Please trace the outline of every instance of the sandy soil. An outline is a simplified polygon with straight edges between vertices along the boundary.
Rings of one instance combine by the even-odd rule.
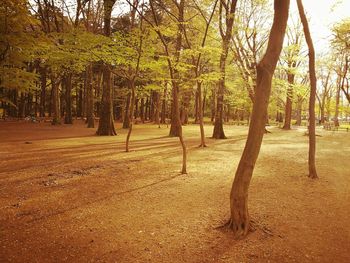
[[[179,175],[181,152],[177,138],[167,138],[168,128],[149,125],[136,125],[131,140],[131,153],[124,152],[125,130],[115,137],[94,137],[95,130],[85,128],[82,123],[53,127],[47,123],[36,124],[12,122],[0,122],[0,262],[211,262],[350,262],[350,133],[317,131],[323,136],[318,138],[317,164],[320,180],[307,179],[307,138],[302,130],[284,131],[271,127],[272,133],[265,136],[261,152],[250,188],[249,209],[257,229],[244,240],[235,241],[229,230],[216,228],[228,219],[230,189],[235,169],[244,146],[247,131],[246,127],[226,126],[227,140],[207,140],[209,148],[199,149],[198,126],[184,126],[184,132],[189,150],[188,175]],[[212,126],[206,128],[206,135],[211,134]]]

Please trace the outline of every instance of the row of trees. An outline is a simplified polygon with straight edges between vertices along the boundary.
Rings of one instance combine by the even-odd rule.
[[[178,90],[180,118],[181,124],[186,124],[190,116],[196,124],[203,122],[201,115],[210,118],[214,125],[213,138],[224,138],[223,121],[249,119],[256,85],[256,66],[266,46],[270,12],[270,4],[266,1],[236,3],[217,1],[210,4],[204,1],[187,1],[184,5],[184,23],[177,30],[179,9],[171,2],[152,1],[154,15],[149,6],[138,1],[118,3],[126,12],[113,18],[112,13],[113,1],[79,1],[72,3],[61,1],[8,1],[2,1],[1,48],[2,53],[1,106],[3,115],[14,117],[24,117],[29,115],[50,116],[57,125],[64,115],[64,123],[71,123],[74,116],[87,117],[90,128],[94,126],[93,117],[102,117],[100,123],[112,123],[112,119],[123,120],[123,128],[128,128],[131,115],[144,121],[149,120],[159,123],[165,123],[167,119],[172,119],[170,135],[178,136],[179,127],[172,116],[177,103],[173,103],[172,79],[169,75],[167,57],[176,65],[178,77],[181,86]],[[305,68],[305,44],[301,36],[301,23],[293,21],[287,29],[287,39],[274,76],[272,96],[269,112],[269,119],[284,120],[284,128],[289,130],[293,118],[298,126],[307,116],[308,79]],[[332,52],[318,61],[318,75],[322,82],[317,93],[318,118],[321,123],[333,117],[338,126],[339,117],[348,117],[346,97],[348,93],[347,22],[334,26],[335,35]],[[98,134],[115,134],[114,125],[99,129]],[[181,34],[180,52],[175,51],[177,31]],[[170,54],[166,55],[163,50],[165,43]],[[110,96],[106,92],[105,86],[110,86]],[[163,42],[159,40],[159,35],[163,37]],[[110,6],[110,11],[104,12]]]
[[[233,120],[237,121],[248,120],[250,125],[247,143],[237,170],[231,193],[231,227],[238,236],[246,235],[249,228],[249,218],[247,204],[248,188],[267,123],[273,119],[283,123],[283,129],[290,129],[294,119],[297,125],[301,125],[303,119],[309,119],[309,175],[313,178],[317,177],[315,165],[315,107],[321,123],[333,119],[338,126],[340,117],[349,117],[348,105],[350,101],[348,71],[349,73],[350,22],[346,20],[334,26],[333,31],[332,49],[319,61],[315,61],[315,54],[302,2],[298,0],[299,17],[289,13],[289,1],[274,0],[274,21],[270,21],[272,4],[267,0],[252,1],[222,0],[211,1],[201,0],[142,1],[138,0],[77,0],[73,2],[62,0],[2,0],[0,7],[0,64],[0,100],[4,116],[21,117],[32,115],[51,118],[54,125],[60,124],[63,116],[65,124],[71,124],[74,116],[86,118],[87,126],[92,129],[98,116],[97,135],[116,135],[114,119],[121,119],[124,128],[129,129],[126,142],[126,151],[128,151],[134,121],[152,121],[157,124],[170,122],[169,135],[179,137],[183,154],[182,173],[186,173],[186,147],[182,132],[182,125],[188,123],[190,116],[199,124],[200,146],[205,148],[204,120],[209,116],[214,126],[212,137],[218,139],[226,138],[223,125],[225,121]],[[288,15],[291,22],[287,26]]]

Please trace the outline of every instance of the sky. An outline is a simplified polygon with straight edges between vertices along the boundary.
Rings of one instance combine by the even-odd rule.
[[[309,24],[316,52],[318,54],[326,53],[329,48],[329,41],[332,37],[331,29],[333,24],[340,21],[345,18],[350,18],[350,0],[303,0],[304,9],[309,19]],[[120,1],[118,6],[114,9],[113,13],[115,14],[123,12],[128,8],[126,1]],[[298,11],[296,3],[296,0],[291,0],[290,13],[298,16]],[[121,5],[119,4],[124,3]]]
[[[332,37],[331,29],[333,24],[339,22],[345,18],[350,18],[350,0],[304,0],[303,2],[305,11],[309,19],[310,30],[313,38],[315,49],[318,54],[326,52],[329,47],[329,41]],[[294,13],[297,12],[297,8],[296,1],[292,0],[291,3],[290,11]]]

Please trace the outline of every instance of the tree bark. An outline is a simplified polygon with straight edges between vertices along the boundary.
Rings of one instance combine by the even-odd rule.
[[[197,86],[197,91],[195,93],[195,100],[194,107],[195,105],[194,114],[194,123],[197,124],[199,123],[199,112],[200,106],[199,102],[198,89],[198,83]]]
[[[51,79],[52,91],[52,113],[53,117],[51,125],[56,125],[61,124],[61,118],[59,106],[59,82],[56,77],[52,77]]]
[[[144,123],[145,117],[145,107],[144,98],[141,98],[140,113],[140,115],[142,123]]]
[[[129,129],[130,125],[130,120],[129,116],[131,101],[131,95],[132,94],[128,93],[125,103],[125,107],[123,121],[123,129]]]
[[[335,114],[334,119],[334,123],[335,127],[339,127],[340,126],[339,121],[339,112],[340,96],[340,89],[341,89],[339,85],[337,88],[336,97]]]
[[[154,101],[153,99],[154,107],[154,123],[158,125],[159,128],[160,126],[160,95],[158,91],[155,91],[154,96]]]
[[[237,0],[231,0],[230,6],[224,7],[225,11],[226,29],[227,30],[223,30],[221,21],[222,17],[222,10],[224,5],[222,0],[220,3],[219,16],[220,22],[220,31],[222,39],[222,48],[220,58],[220,71],[221,77],[218,83],[217,101],[214,128],[212,138],[217,139],[226,139],[223,127],[223,120],[224,100],[225,86],[226,62],[228,54],[229,44],[231,40],[233,28],[235,14],[237,2]]]
[[[237,169],[231,190],[230,198],[231,216],[230,225],[237,239],[247,235],[250,225],[248,209],[248,190],[256,161],[258,157],[264,133],[269,99],[271,91],[272,78],[281,52],[287,24],[290,0],[274,0],[274,19],[270,33],[267,49],[264,56],[257,66],[257,84],[255,101],[251,118],[247,140],[242,156]]]
[[[164,91],[163,96],[162,103],[161,118],[161,123],[164,124],[166,123],[166,101],[167,87],[167,83],[165,83]]]
[[[92,66],[90,63],[86,68],[86,76],[87,96],[87,128],[94,128],[94,97],[92,75]]]
[[[301,126],[302,122],[302,99],[300,98],[298,98],[297,107],[296,125],[299,126]]]
[[[286,130],[290,130],[291,128],[292,113],[293,89],[295,75],[290,73],[289,72],[287,77],[288,81],[288,85],[286,102],[285,109],[285,117],[283,129]]]
[[[203,118],[204,104],[202,108],[203,101],[202,103],[202,83],[199,81],[197,81],[197,85],[198,101],[198,117],[199,121],[200,129],[201,140],[200,147],[207,147],[205,141],[204,125]]]
[[[103,87],[101,105],[100,117],[98,129],[96,133],[98,134],[96,135],[110,135],[112,136],[117,134],[114,126],[113,111],[113,107],[111,91],[112,91],[111,86],[111,72],[108,67],[109,66],[104,66],[103,79]]]
[[[64,123],[67,124],[73,124],[72,113],[72,98],[71,94],[72,88],[72,75],[73,74],[69,73],[65,76],[64,80],[65,84],[65,92],[66,90],[65,99],[65,103],[66,101],[65,108],[65,114]]]
[[[101,106],[100,116],[98,129],[96,133],[99,135],[116,135],[116,131],[114,125],[113,113],[112,90],[111,72],[108,65],[103,65],[103,86]],[[111,35],[111,14],[113,6],[116,0],[104,0],[104,35],[108,37]]]
[[[134,109],[135,101],[135,83],[134,79],[133,79],[129,81],[129,88],[131,92],[130,103],[130,110],[128,111],[128,115],[126,115],[128,119],[129,128],[126,140],[126,152],[129,152],[129,145],[130,137],[132,132],[133,124]]]
[[[40,73],[41,85],[40,102],[40,117],[45,117],[46,93],[46,81],[47,83],[46,76],[46,68],[44,67],[45,68],[40,68]]]
[[[317,84],[315,66],[315,52],[309,28],[308,23],[304,10],[303,5],[301,0],[297,0],[297,2],[300,18],[303,26],[305,38],[308,46],[309,52],[309,67],[310,87],[309,110],[309,157],[308,161],[309,169],[309,178],[318,178],[317,174],[315,162],[316,146],[316,134],[315,130],[316,126],[315,119],[315,104]]]

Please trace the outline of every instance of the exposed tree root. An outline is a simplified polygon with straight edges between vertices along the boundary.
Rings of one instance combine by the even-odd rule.
[[[231,219],[227,219],[229,220],[226,220],[221,224],[213,228],[216,230],[225,231],[225,232],[229,231],[233,231],[235,239],[241,239],[248,235],[248,234],[256,231],[259,230],[266,234],[270,236],[274,236],[274,234],[271,229],[257,221],[253,219],[250,219],[248,229],[247,229],[240,227],[235,227]],[[283,236],[277,235],[281,238]]]

